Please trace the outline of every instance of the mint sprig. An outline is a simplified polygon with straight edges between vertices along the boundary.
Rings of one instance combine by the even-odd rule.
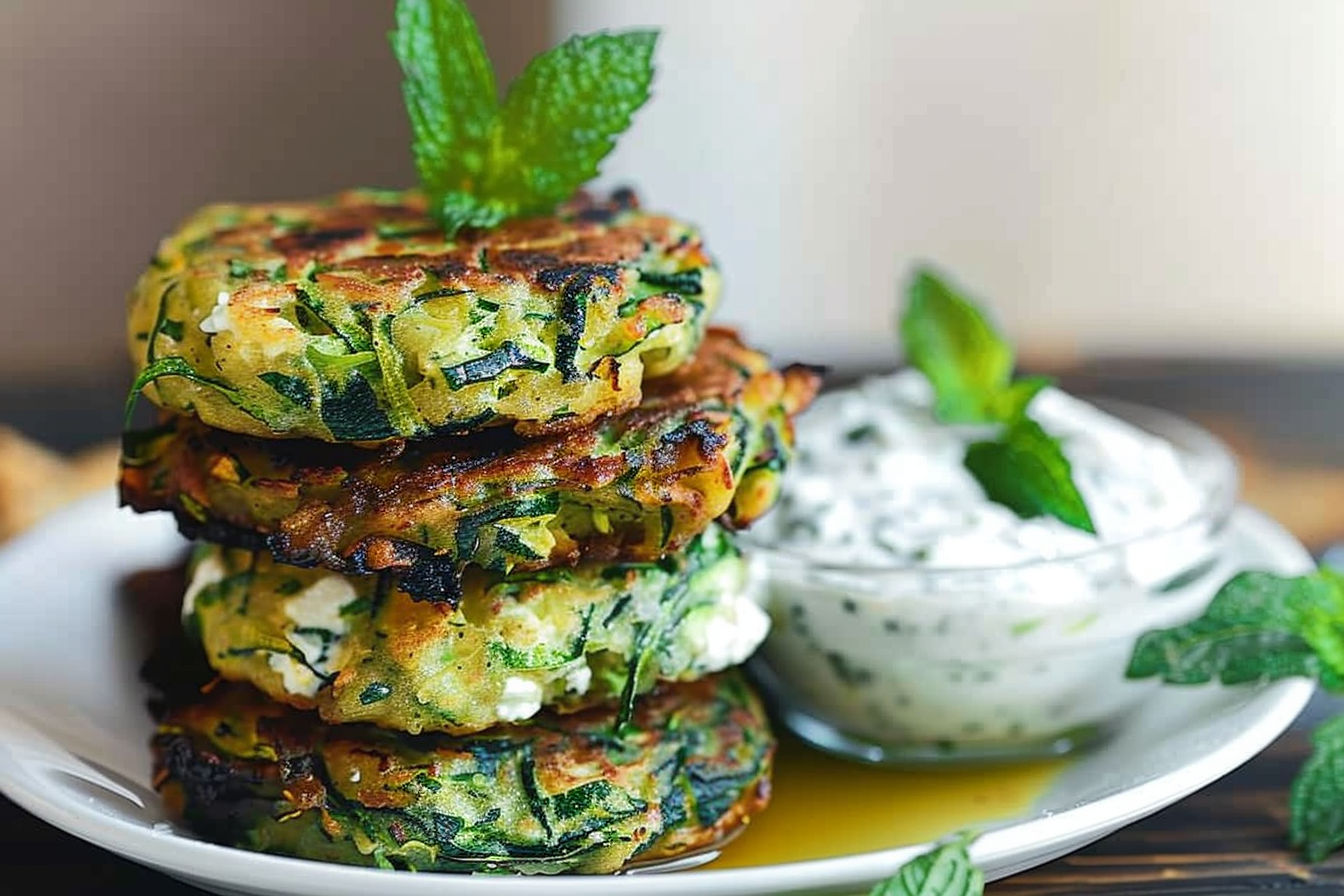
[[[1008,507],[1023,518],[1048,514],[1075,528],[1090,532],[1095,531],[1088,509],[1072,478],[1071,465],[1063,453],[1058,440],[1048,434],[1034,421],[1023,417],[1006,427],[998,440],[976,442],[969,446],[963,462],[991,500]]]
[[[987,498],[1007,506],[1024,519],[1046,515],[1093,534],[1095,527],[1058,439],[1045,432],[1027,413],[1034,396],[1054,381],[1044,377],[1014,378],[1014,351],[981,311],[928,268],[918,268],[911,279],[899,329],[907,362],[922,372],[934,387],[934,414],[942,423],[1001,424],[998,439],[974,443],[968,449],[963,463],[984,490]]]
[[[1344,845],[1344,716],[1338,716],[1320,725],[1311,736],[1313,751],[1300,770],[1290,788],[1290,845],[1301,850],[1308,861],[1319,862]]]
[[[649,95],[656,31],[575,36],[532,60],[499,103],[493,71],[474,21],[461,0],[398,0],[391,44],[404,72],[403,92],[413,132],[413,156],[432,211],[450,237],[463,226],[490,227],[518,214],[547,214],[598,173],[598,167]]]
[[[982,896],[984,888],[984,874],[973,865],[968,853],[969,843],[975,838],[967,834],[961,834],[953,841],[936,847],[905,864],[890,878],[879,883],[870,890],[868,896]]]
[[[1344,575],[1325,567],[1310,575],[1286,577],[1264,572],[1241,572],[1222,586],[1200,618],[1180,626],[1147,632],[1136,642],[1126,674],[1131,678],[1157,677],[1172,684],[1196,684],[1214,681],[1230,684],[1296,677],[1314,678],[1330,693],[1344,693]],[[1290,802],[1290,844],[1300,849],[1309,861],[1319,861],[1344,844],[1344,715],[1321,725],[1313,736],[1314,751],[1292,783]]]
[[[1232,684],[1300,676],[1316,678],[1329,690],[1344,690],[1344,657],[1339,656],[1340,635],[1344,633],[1344,588],[1339,587],[1333,575],[1325,572],[1308,576],[1284,577],[1264,572],[1242,572],[1223,584],[1201,616],[1181,626],[1144,633],[1135,645],[1126,674],[1132,678],[1160,677],[1166,683],[1193,684],[1215,681]]]

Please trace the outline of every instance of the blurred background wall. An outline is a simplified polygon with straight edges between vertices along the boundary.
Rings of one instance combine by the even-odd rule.
[[[1129,354],[1344,359],[1344,67],[1344,3],[1327,0],[982,0],[554,0],[475,0],[487,42],[505,81],[555,33],[644,23],[664,26],[657,95],[608,164],[610,179],[639,182],[649,203],[701,221],[729,276],[723,317],[747,324],[753,338],[786,355],[845,367],[889,362],[896,285],[914,258],[934,260],[991,303],[1017,339],[1038,358]],[[203,201],[308,196],[359,183],[399,186],[413,178],[395,65],[386,44],[392,0],[3,0],[0,4],[0,182],[7,207],[0,226],[0,372],[5,381],[122,375],[124,295],[162,232]]]
[[[123,378],[125,296],[161,236],[196,206],[215,200],[300,198],[358,185],[406,186],[414,180],[398,69],[385,37],[392,24],[393,0],[0,0],[0,193],[6,206],[0,231],[0,378],[81,378],[106,369]],[[473,3],[502,81],[511,78],[548,39],[548,8],[535,0],[479,0]]]

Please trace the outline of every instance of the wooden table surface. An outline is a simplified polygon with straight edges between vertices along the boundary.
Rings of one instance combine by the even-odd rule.
[[[1286,849],[1287,787],[1308,749],[1306,734],[1315,723],[1344,708],[1344,702],[1318,696],[1288,733],[1236,772],[1168,809],[1132,825],[1072,855],[988,886],[989,896],[1063,896],[1084,893],[1108,896],[1231,896],[1256,893],[1344,893],[1344,856],[1308,867]],[[1231,442],[1243,464],[1245,498],[1285,524],[1316,552],[1344,538],[1344,414],[1339,413],[1339,398],[1344,395],[1344,368],[1261,364],[1108,362],[1066,372],[1064,385],[1083,394],[1103,394],[1152,404],[1193,416]],[[201,892],[63,834],[0,798],[0,834],[11,879],[40,880],[43,896],[92,893],[195,894]],[[88,388],[0,389],[0,420],[58,447],[75,447],[117,430],[119,391],[105,384]]]

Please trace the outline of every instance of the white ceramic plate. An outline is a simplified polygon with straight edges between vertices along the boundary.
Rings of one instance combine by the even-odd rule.
[[[116,508],[107,493],[57,515],[0,551],[0,620],[0,791],[34,814],[83,839],[218,893],[418,896],[451,892],[457,896],[601,896],[605,894],[719,894],[852,893],[889,874],[923,847],[913,846],[820,860],[743,868],[595,878],[452,877],[358,868],[250,853],[201,842],[169,824],[149,784],[147,692],[136,676],[145,648],[118,600],[118,581],[129,572],[170,563],[183,548],[167,515],[140,517]],[[1160,688],[1117,737],[1073,762],[1028,812],[992,828],[973,845],[972,856],[993,880],[1073,851],[1218,779],[1263,749],[1292,722],[1311,695],[1312,684],[1295,680],[1260,687]],[[1310,557],[1293,538],[1265,517],[1243,508],[1233,518],[1229,555],[1237,565],[1294,573],[1310,568]]]

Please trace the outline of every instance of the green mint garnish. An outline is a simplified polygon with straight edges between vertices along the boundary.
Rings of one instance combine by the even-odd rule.
[[[1307,576],[1284,577],[1264,572],[1241,572],[1222,586],[1201,616],[1181,626],[1144,633],[1136,643],[1126,674],[1132,678],[1159,677],[1169,684],[1196,684],[1214,681],[1231,684],[1299,676],[1318,678],[1329,690],[1344,690],[1344,659],[1339,650],[1344,630],[1344,589],[1337,574],[1324,571]]]
[[[922,372],[934,387],[936,414],[941,421],[952,423],[1001,422],[997,409],[1002,394],[1010,385],[1014,362],[1012,349],[973,304],[955,293],[931,271],[921,268],[916,271],[909,285],[906,309],[900,323],[900,333],[907,361]]]
[[[1320,862],[1344,844],[1344,716],[1338,716],[1320,725],[1312,734],[1313,752],[1303,765],[1292,784],[1290,792],[1290,845],[1301,850],[1310,862]]]
[[[900,334],[907,361],[926,376],[935,390],[934,416],[945,423],[1002,424],[999,438],[970,445],[963,462],[991,500],[1009,507],[1022,518],[1049,515],[1085,532],[1095,533],[1095,527],[1059,442],[1028,417],[1028,407],[1036,395],[1053,381],[1044,377],[1013,378],[1014,352],[979,308],[926,268],[919,268],[910,281],[906,307],[900,323]]]
[[[1263,572],[1242,572],[1223,585],[1201,617],[1178,627],[1147,632],[1136,643],[1126,675],[1131,678],[1157,677],[1172,684],[1198,684],[1216,680],[1226,684],[1310,676],[1331,693],[1344,693],[1344,575],[1325,567],[1310,575],[1285,577]],[[1310,861],[1319,861],[1344,844],[1344,715],[1321,725],[1313,735],[1314,750],[1292,784],[1290,801],[1290,841]]]
[[[485,167],[498,100],[494,73],[472,15],[459,0],[399,0],[395,12],[396,28],[389,37],[404,74],[403,95],[413,134],[412,150],[422,188],[438,204],[448,195],[476,183]],[[462,209],[464,217],[471,218],[471,207]]]
[[[518,214],[547,214],[598,173],[598,165],[630,123],[633,113],[648,99],[653,73],[652,58],[657,32],[644,31],[576,36],[533,59],[499,103],[492,69],[475,23],[461,0],[398,0],[391,42],[404,74],[403,92],[413,131],[413,151],[421,183],[434,213],[450,236],[463,226],[489,227]]]
[[[984,874],[972,864],[967,849],[972,837],[962,834],[955,840],[924,853],[902,866],[894,876],[878,884],[870,890],[869,896],[982,896],[984,888]]]
[[[1058,442],[1031,419],[1022,418],[1006,427],[998,440],[973,443],[967,450],[964,463],[990,499],[1009,508],[1023,518],[1047,514],[1083,531],[1096,532],[1085,503],[1072,478],[1071,467]]]

